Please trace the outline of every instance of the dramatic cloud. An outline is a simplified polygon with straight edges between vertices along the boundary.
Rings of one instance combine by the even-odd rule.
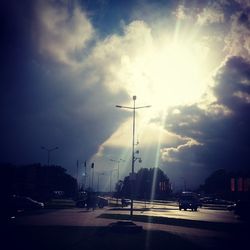
[[[250,69],[249,65],[250,59],[250,7],[248,1],[237,0],[205,1],[131,1],[26,1],[22,4],[15,0],[4,3],[1,9],[3,29],[2,43],[1,47],[3,71],[1,89],[1,112],[2,116],[0,149],[2,154],[0,161],[17,163],[46,162],[46,152],[41,150],[40,146],[52,147],[58,146],[59,150],[53,153],[51,161],[69,169],[70,173],[75,173],[76,160],[96,163],[96,171],[112,171],[109,158],[126,159],[125,165],[121,170],[121,177],[126,175],[130,172],[132,136],[132,114],[130,110],[116,109],[115,104],[132,106],[131,96],[137,95],[136,106],[152,105],[151,109],[140,109],[136,114],[136,149],[143,161],[143,167],[161,166],[177,185],[183,182],[183,177],[189,186],[195,186],[201,183],[207,175],[218,168],[236,169],[241,168],[248,168],[249,139]]]
[[[201,169],[196,171],[202,172],[205,169],[215,170],[219,168],[225,168],[229,170],[238,169],[238,170],[248,168],[250,161],[248,156],[250,152],[249,132],[250,120],[249,98],[250,90],[250,63],[239,57],[232,57],[227,60],[218,71],[215,77],[215,85],[213,88],[217,101],[212,103],[205,109],[200,108],[199,105],[195,105],[182,107],[178,107],[179,113],[175,113],[168,116],[166,123],[166,129],[184,137],[188,136],[197,142],[175,148],[166,148],[162,150],[163,159],[166,163],[167,167],[171,167],[173,162],[181,167],[187,163],[196,164]]]
[[[232,21],[231,28],[230,32],[226,38],[226,50],[229,51],[230,55],[237,55],[241,56],[245,58],[249,58],[250,54],[250,9],[246,9],[245,11],[242,11],[235,14],[231,17]]]
[[[51,56],[56,60],[62,63],[70,65],[79,63],[77,57],[82,50],[86,48],[88,42],[93,38],[94,34],[94,30],[85,12],[81,11],[79,5],[71,10],[70,11],[67,4],[61,5],[53,1],[40,1],[37,7],[36,5],[39,24],[39,45],[41,53],[46,53]]]
[[[198,21],[197,19],[198,24],[202,25],[207,24],[219,23],[223,23],[224,21],[224,15],[223,11],[215,8],[204,8],[202,12],[198,15]]]

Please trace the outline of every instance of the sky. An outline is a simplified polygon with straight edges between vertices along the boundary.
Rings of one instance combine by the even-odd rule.
[[[131,173],[132,139],[132,113],[130,109],[119,109],[116,105],[133,107],[133,96],[137,97],[135,103],[137,107],[151,105],[151,107],[136,110],[135,129],[135,150],[139,152],[135,166],[136,173],[140,168],[160,167],[168,176],[174,188],[181,188],[185,185],[191,189],[199,186],[213,171],[223,168],[229,171],[249,170],[250,135],[250,3],[246,0],[188,1],[162,0],[158,1],[142,0],[117,1],[113,0],[56,0],[40,0],[30,1],[6,0],[0,2],[1,47],[0,122],[0,163],[11,163],[20,165],[34,163],[47,164],[47,149],[59,148],[50,152],[50,164],[62,165],[72,176],[77,176],[77,160],[78,162],[78,177],[83,175],[85,160],[88,168],[94,161],[96,181],[98,174],[102,188],[108,189],[109,179],[116,181],[118,162],[120,179]]]

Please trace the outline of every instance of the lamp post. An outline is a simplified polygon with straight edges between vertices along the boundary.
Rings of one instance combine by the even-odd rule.
[[[104,173],[97,173],[98,177],[97,188],[97,192],[100,192],[99,187],[99,179],[101,175],[104,175]]]
[[[120,162],[125,162],[125,160],[121,159],[118,160],[110,159],[110,161],[117,163],[117,183],[119,180],[119,166]]]
[[[49,167],[50,164],[50,153],[55,150],[59,149],[60,148],[56,147],[49,149],[43,146],[41,148],[42,150],[46,150],[48,154],[47,163]]]
[[[135,154],[134,150],[135,142],[134,143],[135,137],[135,111],[138,109],[147,108],[151,107],[151,105],[143,106],[136,107],[135,103],[136,99],[136,96],[133,96],[133,107],[124,106],[120,105],[116,105],[117,108],[128,109],[133,110],[133,122],[132,139],[132,162],[131,166],[132,170],[130,177],[131,185],[131,206],[130,211],[131,221],[133,218],[133,204],[134,196],[133,198],[134,188],[135,175],[134,170],[134,165],[135,161],[139,158],[135,158]]]
[[[78,189],[85,189],[86,183],[87,171],[86,173],[87,169],[86,170],[87,166],[86,161],[85,161],[81,163],[79,163],[79,160],[77,160],[76,165],[77,169],[76,167],[76,173],[77,185]],[[81,169],[81,165],[83,165],[84,163],[84,167],[85,169],[79,177],[79,166]],[[80,170],[80,174],[81,172],[83,170]]]
[[[94,163],[91,164],[92,174],[92,183],[91,188],[92,186],[92,191],[94,191]]]
[[[111,195],[112,189],[112,177],[114,169],[112,170],[110,170],[109,179],[109,189]]]
[[[182,176],[183,182],[183,191],[187,191],[186,183],[186,179],[183,177]]]
[[[126,162],[124,161],[126,160],[121,159],[117,160],[111,159],[109,160],[118,164],[117,169],[117,185],[119,181],[119,163],[122,161]],[[117,202],[116,200],[118,206],[118,192],[117,194]]]
[[[87,161],[84,161],[84,165],[85,171],[83,172],[84,180],[84,190],[87,186]]]

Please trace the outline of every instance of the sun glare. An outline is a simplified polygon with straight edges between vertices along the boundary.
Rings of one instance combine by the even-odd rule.
[[[136,93],[139,95],[141,100],[150,100],[150,103],[159,109],[165,108],[172,105],[186,104],[194,102],[198,100],[204,92],[206,88],[206,78],[208,74],[206,67],[207,62],[206,62],[208,50],[204,47],[193,44],[182,42],[174,43],[163,43],[160,45],[148,47],[146,52],[136,56],[136,59],[130,59],[130,81],[134,82],[131,88],[131,94]]]

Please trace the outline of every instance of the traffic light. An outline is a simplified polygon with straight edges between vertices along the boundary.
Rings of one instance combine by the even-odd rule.
[[[94,168],[94,163],[92,163],[91,166],[91,168]]]

